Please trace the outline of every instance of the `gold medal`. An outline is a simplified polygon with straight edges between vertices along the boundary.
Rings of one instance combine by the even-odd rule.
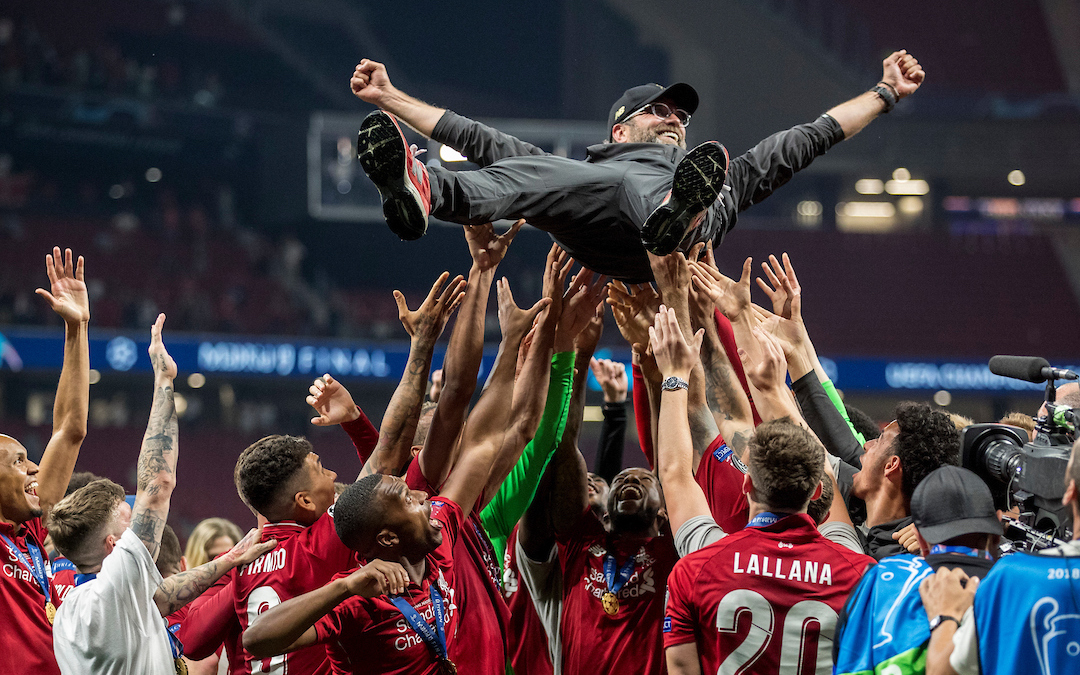
[[[175,667],[177,675],[188,675],[188,669],[186,661],[183,657],[177,657],[175,660]]]
[[[46,617],[50,625],[54,624],[57,610],[55,606],[50,600],[45,603],[44,609]]]
[[[620,604],[617,597],[614,593],[607,591],[601,597],[603,608],[607,615],[612,616],[617,615],[620,609]]]
[[[439,664],[444,675],[456,675],[458,671],[455,663],[448,658],[439,658]]]

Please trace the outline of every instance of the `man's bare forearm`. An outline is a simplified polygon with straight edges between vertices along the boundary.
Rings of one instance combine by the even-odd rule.
[[[169,577],[155,591],[154,600],[162,616],[166,617],[200,596],[222,576],[235,566],[233,559],[222,556],[202,565]]]
[[[467,290],[452,333],[443,366],[445,385],[433,418],[424,450],[418,458],[424,476],[436,488],[444,481],[454,463],[458,436],[466,417],[468,405],[475,391],[483,349],[484,321],[494,275],[494,270],[482,271],[474,264],[469,273]]]
[[[402,378],[385,411],[380,428],[378,442],[371,456],[365,464],[359,477],[377,473],[398,474],[411,457],[412,441],[415,435],[430,369],[434,346],[434,341],[413,338],[409,358]]]
[[[345,579],[341,577],[316,590],[288,600],[262,614],[243,634],[244,649],[257,658],[266,658],[287,652],[323,616],[352,595],[349,591]]]
[[[131,528],[144,544],[155,561],[159,550],[161,535],[167,520],[171,496],[175,483],[175,472],[178,455],[178,427],[174,400],[173,381],[169,378],[158,377],[155,382],[154,399],[147,428],[139,455],[137,470],[137,494],[132,516]]]
[[[41,509],[47,513],[58,500],[62,499],[78,458],[79,451],[86,434],[89,402],[88,322],[66,323],[65,332],[64,360],[55,398],[53,416],[53,432],[41,459],[38,477],[38,493]]]
[[[419,133],[430,138],[437,123],[446,112],[445,108],[440,108],[424,102],[395,88],[380,101],[380,107],[384,110],[393,114]]]
[[[868,91],[831,109],[825,113],[834,118],[844,132],[845,139],[850,139],[880,115],[885,110],[885,105],[882,99],[872,91]]]

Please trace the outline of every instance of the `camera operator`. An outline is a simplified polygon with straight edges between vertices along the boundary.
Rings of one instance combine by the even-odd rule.
[[[918,589],[918,583],[940,569],[959,568],[971,577],[984,577],[995,561],[1002,532],[1002,525],[989,488],[974,472],[956,466],[943,466],[930,473],[916,488],[911,499],[911,509],[921,556],[898,555],[885,558],[867,572],[849,599],[840,618],[835,641],[835,674],[889,672],[894,665],[906,673],[923,672],[922,664],[932,635],[937,626],[949,619],[935,618],[927,621]]]
[[[1071,512],[1073,540],[1061,546],[1040,551],[1039,556],[1019,553],[1003,558],[982,581],[971,579],[960,569],[939,571],[921,582],[920,593],[928,617],[948,616],[932,634],[927,661],[927,673],[989,674],[1030,672],[1051,673],[1076,672],[1080,661],[1077,646],[1080,641],[1080,473],[1080,441],[1073,445],[1066,470],[1063,503]]]

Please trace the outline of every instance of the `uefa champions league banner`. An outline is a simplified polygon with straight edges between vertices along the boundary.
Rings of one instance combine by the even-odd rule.
[[[326,372],[344,380],[353,379],[399,381],[408,359],[408,343],[274,338],[250,336],[166,333],[166,344],[181,373],[201,372],[206,375],[313,378]],[[823,366],[839,389],[885,392],[896,391],[967,391],[979,393],[1041,391],[1044,386],[990,374],[987,356],[981,359],[963,360],[864,358],[822,358]],[[0,370],[57,371],[62,366],[63,338],[62,330],[11,328],[0,328]],[[91,366],[105,375],[119,373],[149,373],[148,334],[91,330],[90,345]],[[610,358],[630,365],[629,348],[599,348],[596,358]],[[480,377],[485,377],[498,351],[494,345],[486,349]],[[1078,371],[1080,358],[1050,360],[1053,366]],[[441,366],[445,344],[434,353],[433,368]]]

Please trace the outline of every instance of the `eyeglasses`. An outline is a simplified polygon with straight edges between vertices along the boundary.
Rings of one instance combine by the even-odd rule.
[[[624,121],[641,114],[645,113],[650,114],[662,119],[665,119],[674,114],[683,128],[686,128],[690,124],[691,114],[680,108],[675,108],[665,103],[659,102],[655,102],[647,105],[627,117]]]

